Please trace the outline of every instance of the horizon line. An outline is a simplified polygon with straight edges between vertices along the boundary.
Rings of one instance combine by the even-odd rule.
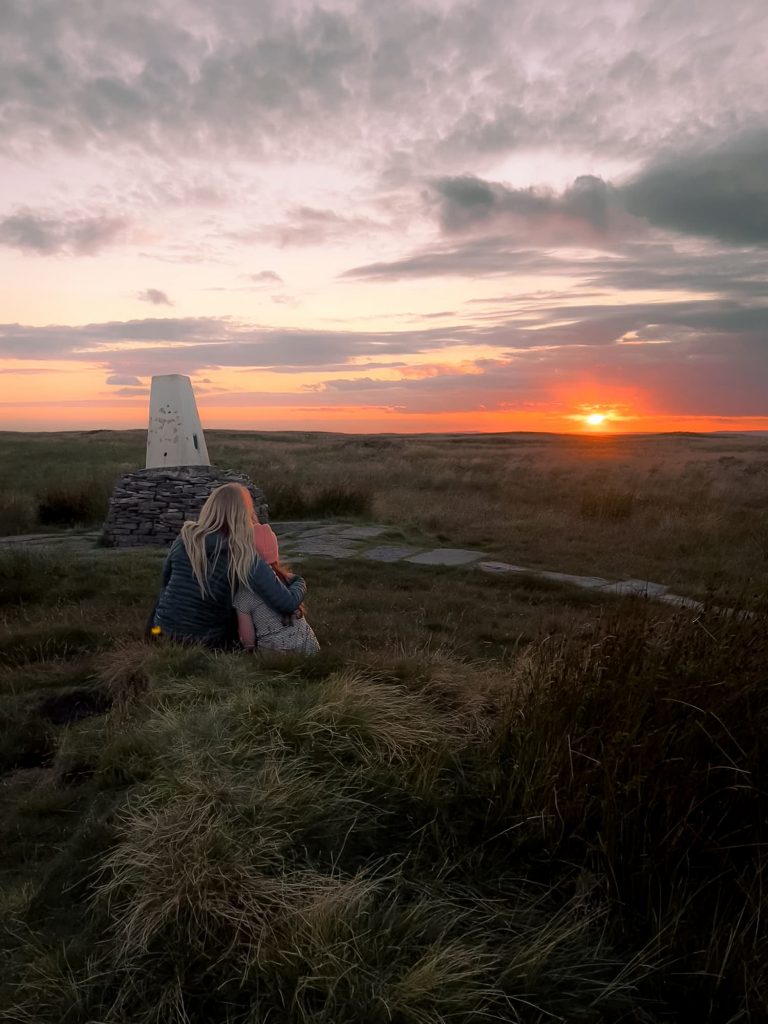
[[[745,436],[768,437],[768,430],[750,429],[737,430],[731,429],[704,431],[679,430],[653,431],[579,430],[571,431],[545,431],[523,430],[493,431],[453,430],[431,431],[352,431],[308,429],[304,430],[275,428],[263,429],[232,427],[203,428],[205,434],[230,433],[257,434],[304,434],[336,436],[413,437],[445,437],[450,436],[483,437],[533,436],[544,437],[612,438],[621,437],[692,437]],[[75,428],[67,430],[23,429],[0,429],[0,436],[12,434],[42,434],[59,435],[63,434],[138,433],[147,434],[147,427],[128,427],[122,428],[104,427],[100,428]]]

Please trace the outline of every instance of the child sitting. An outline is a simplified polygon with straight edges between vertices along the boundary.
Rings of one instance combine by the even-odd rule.
[[[274,651],[287,653],[314,654],[320,649],[316,636],[303,614],[303,605],[294,614],[285,616],[276,611],[250,589],[242,587],[237,591],[233,603],[237,612],[239,639],[245,650]],[[254,546],[260,558],[270,565],[278,579],[287,585],[291,576],[280,563],[277,538],[269,525],[255,523],[253,529]]]

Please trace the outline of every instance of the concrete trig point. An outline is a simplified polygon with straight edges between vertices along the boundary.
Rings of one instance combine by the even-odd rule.
[[[210,462],[190,378],[179,374],[152,376],[146,459],[146,469],[187,466],[209,466]]]
[[[175,539],[185,520],[197,518],[200,509],[213,489],[225,483],[239,483],[248,489],[252,496],[256,513],[261,522],[269,522],[268,508],[263,492],[244,475],[211,466],[190,379],[177,373],[152,377],[145,469],[126,473],[114,488],[102,536],[103,543],[108,546],[168,545]]]

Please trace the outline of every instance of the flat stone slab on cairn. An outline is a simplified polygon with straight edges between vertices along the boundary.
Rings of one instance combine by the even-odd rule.
[[[212,490],[225,483],[239,483],[246,487],[252,495],[256,512],[261,522],[268,522],[268,509],[263,492],[244,475],[210,466],[185,466],[181,467],[136,470],[121,477],[113,492],[101,539],[104,546],[121,547],[160,545],[166,546],[174,540],[185,520],[196,518],[202,506]]]

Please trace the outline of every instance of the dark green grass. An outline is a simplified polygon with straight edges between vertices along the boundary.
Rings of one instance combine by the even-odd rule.
[[[357,517],[370,516],[372,509],[372,493],[364,486],[360,486],[350,482],[340,482],[332,485],[309,488],[295,482],[276,482],[269,487],[268,498],[271,518],[278,520],[311,519],[333,517]]]
[[[593,1024],[762,1021],[768,1016],[765,884],[768,630],[764,618],[682,614],[641,601],[610,601],[521,578],[486,576],[468,571],[316,560],[301,564],[311,584],[307,611],[324,648],[319,658],[270,661],[138,641],[159,572],[161,552],[81,558],[67,568],[54,554],[31,552],[16,596],[7,552],[0,700],[4,761],[0,768],[0,953],[6,965],[0,984],[0,1018],[21,1022],[230,1024],[276,1022],[436,1024],[488,1020]]]
[[[95,431],[64,433],[26,434],[0,433],[3,457],[0,472],[0,535],[29,533],[67,527],[99,526],[105,520],[110,493],[119,474],[143,465],[145,438],[138,432]]]

